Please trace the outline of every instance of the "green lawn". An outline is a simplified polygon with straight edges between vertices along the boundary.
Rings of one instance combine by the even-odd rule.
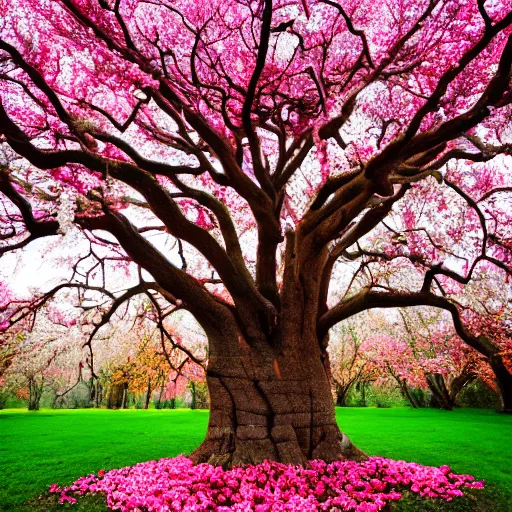
[[[22,409],[0,411],[0,510],[16,510],[21,504],[43,492],[52,483],[68,484],[80,476],[103,469],[121,467],[143,461],[189,453],[203,439],[208,419],[208,411],[128,410],[123,411],[95,410],[46,410],[28,413]],[[512,499],[512,417],[487,411],[464,409],[448,412],[430,409],[416,410],[405,408],[379,409],[350,408],[337,410],[338,421],[343,429],[357,445],[370,454],[434,465],[450,464],[456,472],[466,472],[485,479],[490,484],[488,494],[500,495],[499,504],[477,509],[501,512],[509,509],[508,501]],[[407,508],[414,511],[427,510],[422,508]]]

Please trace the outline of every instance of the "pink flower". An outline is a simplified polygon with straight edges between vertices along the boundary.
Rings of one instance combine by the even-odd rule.
[[[472,476],[453,474],[448,466],[438,468],[375,457],[361,463],[350,461],[338,461],[328,464],[322,461],[310,461],[308,468],[297,467],[266,461],[261,464],[242,468],[238,467],[228,470],[206,464],[194,466],[188,458],[180,456],[173,459],[146,462],[117,470],[108,471],[100,470],[98,474],[80,478],[72,485],[62,490],[61,503],[75,503],[75,499],[66,494],[72,492],[80,495],[88,493],[105,493],[108,507],[126,512],[136,512],[143,510],[150,512],[165,512],[172,511],[195,512],[212,509],[220,512],[241,511],[270,512],[311,512],[335,510],[358,512],[376,512],[386,507],[388,503],[401,499],[402,495],[398,490],[408,490],[426,498],[450,500],[463,494],[462,488],[483,488],[483,482],[475,482]],[[50,488],[50,492],[57,492],[61,489],[54,483]]]
[[[61,489],[59,485],[55,483],[49,487],[49,493],[57,493],[61,491]]]
[[[63,504],[67,502],[68,502],[71,504],[75,504],[77,500],[76,499],[65,494],[65,492],[63,492],[59,501],[59,504]]]

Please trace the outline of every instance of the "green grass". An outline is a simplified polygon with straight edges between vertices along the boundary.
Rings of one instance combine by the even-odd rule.
[[[512,416],[486,410],[466,409],[458,409],[451,411],[432,409],[390,408],[391,409],[338,408],[337,413],[338,422],[354,443],[370,455],[377,455],[394,459],[402,459],[427,465],[438,466],[448,463],[457,473],[468,473],[509,490],[512,497]]]
[[[110,469],[140,462],[189,452],[200,443],[205,433],[208,417],[207,411],[130,410],[122,411],[94,410],[46,410],[30,413],[19,409],[0,411],[0,510],[23,510],[22,504],[44,492],[51,483],[68,484],[78,477],[102,469]],[[472,508],[474,499],[456,501],[448,507],[439,505],[420,505],[411,498],[399,506],[397,510],[419,511],[424,510],[471,510],[504,512],[512,508],[512,417],[482,410],[464,409],[448,412],[430,409],[414,410],[406,408],[376,409],[337,409],[338,422],[354,443],[370,454],[434,465],[450,464],[457,472],[469,473],[486,480],[489,485],[477,508]],[[74,507],[73,510],[105,510],[97,498]],[[50,504],[42,506],[32,505],[29,510],[50,510]]]

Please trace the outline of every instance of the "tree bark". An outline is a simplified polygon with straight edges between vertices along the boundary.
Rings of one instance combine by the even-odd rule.
[[[420,406],[417,401],[413,394],[412,394],[410,389],[405,378],[401,380],[398,376],[397,380],[399,385],[399,388],[404,398],[409,401],[410,405],[414,408],[420,408]]]
[[[302,353],[284,350],[280,351],[249,347],[241,335],[232,343],[223,347],[223,355],[211,354],[207,377],[210,400],[210,417],[206,439],[191,456],[195,463],[207,462],[225,467],[260,463],[267,459],[290,464],[303,464],[312,459],[331,461],[343,458],[364,459],[365,455],[351,443],[347,436],[341,433],[336,422],[334,404],[328,379],[316,340],[316,358],[310,357],[315,350],[313,343],[309,354],[302,339]],[[218,344],[211,341],[210,346],[214,347]]]
[[[456,377],[451,381],[449,388],[449,392],[452,400],[455,406],[457,403],[457,399],[460,393],[464,388],[467,385],[472,382],[476,379],[476,375],[472,369],[472,365],[467,365],[465,369]]]
[[[92,400],[93,400],[95,408],[99,408],[101,404],[102,400],[102,387],[99,381],[99,379],[95,378],[93,382],[92,394],[93,394]]]
[[[512,375],[508,370],[501,355],[497,354],[489,358],[489,363],[495,374],[499,390],[502,407],[502,412],[512,414]]]
[[[366,381],[362,381],[361,384],[361,403],[362,407],[366,407],[367,406],[366,399]]]
[[[394,372],[388,361],[386,364],[389,372],[394,379],[397,383],[401,394],[403,398],[407,400],[413,408],[419,408],[420,404],[417,401],[414,396],[411,392],[407,383],[406,378],[402,378]]]
[[[165,381],[162,381],[162,382],[159,393],[157,403],[156,401],[155,407],[156,409],[160,409],[162,406],[163,399],[162,401],[162,399],[164,395],[165,389]]]
[[[347,390],[340,386],[337,386],[336,393],[336,406],[342,407],[346,406],[346,400]]]

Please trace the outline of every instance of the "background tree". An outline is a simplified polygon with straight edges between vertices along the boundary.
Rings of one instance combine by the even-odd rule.
[[[418,184],[425,197],[416,203],[409,202],[399,203],[370,235],[357,243],[355,252],[347,251],[341,258],[346,261],[359,261],[353,280],[362,288],[367,287],[401,290],[403,305],[430,305],[448,310],[453,318],[458,335],[470,346],[479,351],[491,365],[500,391],[504,411],[510,410],[512,382],[509,335],[511,295],[508,232],[510,223],[506,218],[509,201],[506,175],[493,171],[501,164],[498,158],[493,165],[484,166],[479,180],[465,183],[466,191],[454,183],[453,168],[447,168],[442,180],[449,186],[441,188],[436,186],[433,191]],[[412,288],[420,289],[421,293],[409,294],[409,301],[402,295]],[[437,291],[437,296],[426,294],[433,286]],[[440,214],[447,222],[439,224]],[[377,304],[383,295],[374,296]],[[392,307],[392,302],[386,301],[386,307]]]
[[[427,384],[438,405],[447,410],[452,410],[455,405],[458,396],[465,386],[473,381],[478,377],[479,373],[484,374],[485,370],[479,372],[480,368],[485,364],[481,356],[462,341],[449,325],[445,323],[441,315],[432,312],[415,310],[412,315],[402,312],[402,318],[413,356],[420,364]]]
[[[364,385],[374,379],[373,372],[368,359],[368,347],[364,345],[368,340],[367,325],[362,325],[367,318],[361,315],[337,326],[331,331],[329,351],[332,378],[334,387],[335,402],[337,406],[347,406],[347,399],[351,390],[359,384]]]
[[[196,2],[61,0],[49,3],[18,0],[1,8],[0,131],[6,144],[0,187],[6,208],[2,229],[2,253],[20,249],[36,239],[74,230],[88,249],[75,266],[69,281],[28,303],[6,321],[11,326],[66,287],[77,290],[77,303],[96,300],[103,325],[126,300],[144,293],[155,306],[160,330],[165,331],[164,319],[174,307],[186,310],[197,320],[208,340],[208,383],[212,410],[206,440],[192,455],[193,461],[228,465],[273,459],[292,463],[362,456],[337,427],[331,398],[327,347],[329,330],[340,321],[369,308],[427,305],[450,310],[460,337],[489,358],[497,354],[485,340],[467,334],[456,305],[444,293],[443,280],[466,281],[468,275],[454,273],[440,262],[428,263],[424,282],[395,286],[375,279],[368,268],[363,283],[344,273],[337,260],[365,259],[366,254],[347,252],[397,208],[419,210],[442,188],[467,197],[461,208],[480,220],[471,195],[476,190],[487,197],[509,190],[510,141],[504,139],[511,112],[512,13],[508,1],[487,3],[482,0],[364,1],[340,3],[331,0],[271,1],[215,1],[199,8]],[[481,251],[475,258],[508,270],[504,210],[492,227],[468,225],[461,232],[475,234]],[[138,281],[116,292],[107,274],[123,269]],[[502,184],[480,179],[497,158]],[[439,232],[449,232],[449,212],[437,220]],[[94,375],[92,340],[100,328],[93,328],[88,342],[91,370]],[[445,250],[455,245],[451,237],[444,238]],[[403,234],[396,232],[393,240],[402,244]],[[336,285],[348,281],[345,291]]]

